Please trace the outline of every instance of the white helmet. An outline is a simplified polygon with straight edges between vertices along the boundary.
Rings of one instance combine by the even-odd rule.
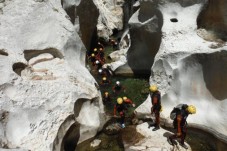
[[[102,69],[99,69],[98,72],[101,73],[102,73]]]
[[[117,83],[115,84],[120,85],[120,82],[118,81],[115,82]]]
[[[99,64],[99,61],[97,59],[95,63],[98,64]]]

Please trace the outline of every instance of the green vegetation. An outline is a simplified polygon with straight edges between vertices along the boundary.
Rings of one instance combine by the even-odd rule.
[[[147,80],[141,79],[130,78],[122,77],[111,77],[110,82],[111,80],[111,82],[110,86],[103,86],[105,87],[100,86],[100,91],[101,89],[102,94],[104,94],[104,92],[109,92],[111,96],[112,102],[108,102],[106,105],[106,111],[111,114],[113,113],[113,109],[114,105],[115,104],[118,97],[123,97],[125,96],[132,100],[136,105],[136,107],[137,107],[145,101],[147,97],[148,93],[146,93],[148,89],[148,85],[149,85]],[[116,82],[116,81],[120,81],[122,86],[125,88],[125,91],[122,91],[118,94],[114,94],[112,90]],[[132,108],[129,108],[127,113],[130,114],[133,112],[134,108],[130,107]]]
[[[100,84],[101,82],[102,77],[99,76],[96,69],[91,65],[93,64],[89,63],[91,70],[92,68],[91,74],[94,76],[100,87],[100,89],[102,93],[102,96],[105,92],[109,92],[109,93],[111,97],[111,102],[104,102],[106,111],[106,114],[111,115],[113,115],[113,109],[115,104],[118,97],[123,97],[125,96],[132,100],[136,105],[136,107],[137,107],[145,101],[149,92],[149,88],[148,90],[149,85],[149,81],[142,78],[128,77],[116,76],[108,77],[111,82],[111,84],[107,86],[103,86]],[[118,94],[114,94],[112,89],[114,86],[116,82],[116,81],[120,81],[122,86],[125,88],[125,91],[122,91]],[[112,60],[108,58],[108,55],[114,51],[113,47],[112,46],[108,46],[104,48],[106,63],[110,63],[111,61]],[[131,107],[127,109],[129,110],[128,111],[127,114],[130,115],[132,114],[135,108]]]
[[[114,50],[112,46],[109,46],[105,47],[105,55],[106,63],[111,63],[111,59],[108,58],[108,57]]]

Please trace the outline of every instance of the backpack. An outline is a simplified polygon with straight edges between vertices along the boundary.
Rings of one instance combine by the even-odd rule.
[[[175,107],[174,108],[171,112],[170,115],[170,117],[173,121],[173,126],[175,130],[177,127],[177,119],[176,118],[179,113],[180,115],[180,113],[182,109],[186,109],[187,107],[187,105],[185,104],[180,104]]]

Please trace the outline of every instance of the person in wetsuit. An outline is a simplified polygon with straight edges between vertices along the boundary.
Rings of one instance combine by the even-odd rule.
[[[149,89],[150,89],[150,95],[152,103],[151,111],[152,112],[150,113],[155,115],[155,126],[154,124],[155,128],[152,130],[155,131],[157,130],[160,129],[160,119],[161,103],[161,94],[158,90],[157,86],[155,85],[151,85]]]
[[[196,113],[196,109],[195,106],[191,105],[183,104],[181,104],[174,108],[175,109],[171,112],[171,116],[172,114],[176,114],[173,116],[175,116],[173,120],[173,125],[174,127],[177,131],[177,133],[173,135],[168,138],[168,142],[172,145],[173,145],[173,140],[179,138],[181,139],[180,144],[180,145],[186,149],[188,149],[187,145],[184,142],[186,137],[187,129],[187,118],[189,114],[194,114]]]

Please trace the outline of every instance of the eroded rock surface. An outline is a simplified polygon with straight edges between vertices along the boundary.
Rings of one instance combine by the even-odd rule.
[[[173,134],[161,128],[160,130],[156,131],[155,132],[148,128],[148,124],[146,123],[142,123],[144,124],[141,124],[136,127],[136,131],[144,136],[144,138],[137,143],[132,145],[129,145],[125,144],[125,150],[128,151],[186,151],[183,147],[180,146],[178,142],[173,146],[168,143],[167,141],[167,137]],[[187,151],[190,151],[192,150],[188,144],[187,145],[189,148]]]
[[[74,146],[79,142],[94,136],[101,127],[104,121],[103,116],[103,106],[99,92],[95,86],[96,82],[85,67],[85,54],[86,50],[73,25],[61,5],[60,1],[42,1],[20,0],[6,1],[2,9],[3,13],[0,17],[1,22],[0,33],[0,71],[1,75],[0,82],[0,115],[2,119],[0,122],[0,129],[1,147],[6,148],[19,148],[27,150],[35,150],[39,151],[50,150],[59,150],[64,148],[74,141]],[[82,98],[79,109],[76,102]],[[91,112],[85,112],[88,108]]]

